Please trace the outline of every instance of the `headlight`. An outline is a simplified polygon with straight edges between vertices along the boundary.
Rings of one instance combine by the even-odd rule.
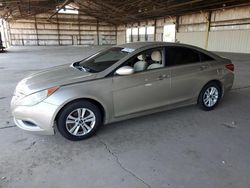
[[[55,92],[59,87],[53,87],[51,88],[37,92],[24,97],[25,98],[20,99],[16,104],[17,105],[27,106],[31,106],[39,103],[44,100],[49,96]]]

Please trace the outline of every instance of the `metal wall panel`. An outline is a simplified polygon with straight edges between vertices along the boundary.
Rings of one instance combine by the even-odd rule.
[[[176,37],[177,41],[181,42],[182,43],[194,45],[199,47],[204,48],[205,46],[205,32],[183,32],[181,33],[176,33]]]
[[[212,31],[209,33],[208,50],[214,51],[233,52],[246,53],[250,53],[250,30],[230,30],[232,31],[226,30],[228,31]]]
[[[116,27],[110,24],[103,22],[99,22],[94,18],[86,16],[81,15],[59,14],[55,15],[52,20],[48,21],[49,14],[40,14],[33,18],[23,20],[23,19],[13,21],[15,20],[9,22],[10,26],[9,32],[10,36],[11,45],[83,45],[112,44],[116,44]]]

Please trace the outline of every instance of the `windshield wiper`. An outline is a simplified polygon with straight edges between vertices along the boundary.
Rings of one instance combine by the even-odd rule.
[[[86,72],[90,72],[90,69],[87,68],[82,66],[78,66],[77,68],[82,71]]]
[[[78,65],[80,64],[80,61],[78,62],[76,62],[71,65],[72,67],[77,69],[81,71],[90,72],[91,71],[90,68],[89,68],[85,66],[80,65],[82,66]]]

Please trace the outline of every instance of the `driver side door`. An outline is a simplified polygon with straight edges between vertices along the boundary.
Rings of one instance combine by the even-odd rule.
[[[131,74],[132,75],[121,76],[117,75],[113,76],[113,99],[114,111],[115,117],[136,113],[167,105],[168,103],[168,91],[170,88],[170,71],[164,65],[163,67],[144,71]],[[165,58],[163,58],[163,64],[165,64],[164,61]]]

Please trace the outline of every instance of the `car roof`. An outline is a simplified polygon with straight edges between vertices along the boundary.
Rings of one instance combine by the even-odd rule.
[[[174,46],[185,47],[198,50],[199,51],[211,56],[215,58],[215,59],[222,58],[216,54],[206,50],[199,47],[187,44],[177,42],[163,42],[157,41],[159,42],[135,42],[118,45],[115,45],[115,47],[118,47],[132,49],[132,51],[136,51],[140,49],[145,49],[153,47],[162,46]]]
[[[147,48],[159,46],[179,46],[192,48],[199,49],[204,51],[204,49],[199,48],[199,47],[187,44],[181,43],[177,42],[179,43],[173,42],[163,42],[157,41],[159,42],[134,42],[118,45],[114,46],[117,47],[126,48],[130,49],[137,50],[141,48]]]
[[[154,46],[159,45],[163,46],[161,45],[166,45],[169,43],[165,42],[131,42],[133,43],[129,43],[118,45],[115,46],[125,48],[130,48],[135,50],[140,48]]]

